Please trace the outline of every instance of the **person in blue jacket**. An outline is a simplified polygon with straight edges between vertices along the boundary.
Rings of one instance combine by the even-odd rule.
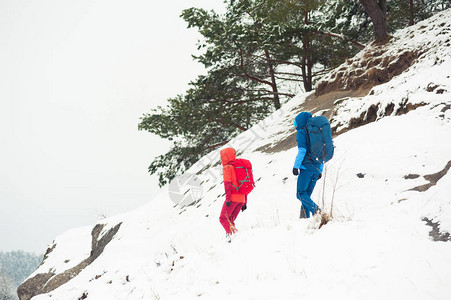
[[[318,206],[311,198],[311,196],[317,181],[322,176],[323,164],[309,158],[307,151],[308,147],[308,141],[307,132],[305,127],[309,119],[312,118],[312,114],[308,112],[302,112],[295,117],[294,125],[297,131],[297,135],[296,137],[298,149],[298,153],[296,157],[293,169],[293,175],[298,176],[297,185],[297,189],[296,196],[301,202],[300,218],[309,218],[310,216],[315,214],[320,210]]]

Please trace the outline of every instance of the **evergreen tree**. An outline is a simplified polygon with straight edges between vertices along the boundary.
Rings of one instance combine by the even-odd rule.
[[[407,1],[403,0],[392,0],[387,2],[387,19],[388,31],[392,33],[399,29],[407,27],[419,22],[430,17],[435,13],[440,10],[441,5],[444,1],[438,0],[440,1],[432,0],[434,1],[414,0]],[[448,4],[448,8],[451,1],[446,1]]]
[[[15,293],[16,288],[13,283],[11,279],[0,273],[0,300],[15,300],[17,299],[16,292]]]
[[[215,148],[225,144],[234,136],[246,130],[253,124],[268,114],[271,110],[267,102],[273,99],[262,100],[263,96],[249,90],[249,86],[242,87],[245,78],[236,76],[234,77],[228,76],[232,70],[226,69],[210,71],[207,76],[199,76],[196,81],[191,83],[192,87],[184,94],[168,100],[168,106],[164,108],[160,107],[153,109],[151,113],[143,116],[139,125],[139,130],[146,130],[174,142],[169,152],[156,158],[149,167],[149,173],[158,175],[160,185],[166,184],[177,175],[185,171],[193,164],[204,155]]]
[[[431,16],[438,11],[451,7],[451,0],[396,0],[360,0],[361,3],[373,22],[375,41],[382,41],[386,39],[389,33],[392,33],[399,29],[412,25]]]
[[[13,251],[11,252],[0,252],[0,300],[10,300],[17,299],[16,291],[18,287],[30,274],[34,272],[42,260],[42,256],[40,256],[22,251]]]
[[[193,57],[207,68],[207,75],[200,76],[190,83],[190,89],[184,93],[168,100],[168,107],[158,107],[142,117],[138,129],[148,131],[174,142],[170,150],[165,154],[157,157],[149,166],[149,173],[158,175],[160,186],[168,183],[176,176],[185,171],[206,153],[228,142],[231,138],[244,131],[276,109],[297,93],[301,83],[305,91],[311,91],[318,76],[339,65],[347,58],[352,57],[372,39],[383,40],[390,32],[408,25],[413,18],[415,22],[428,16],[440,7],[445,8],[444,0],[359,0],[228,0],[225,15],[219,15],[215,12],[197,8],[185,9],[181,15],[190,28],[196,28],[204,39],[197,44],[201,54]]]
[[[241,82],[243,87],[258,94],[265,94],[266,98],[271,97],[275,109],[280,109],[280,96],[284,93],[279,91],[275,77],[276,62],[272,59],[271,47],[272,43],[268,43],[267,38],[274,33],[275,29],[266,26],[255,12],[254,1],[230,1],[227,12],[224,16],[219,16],[213,12],[209,13],[202,9],[192,8],[183,11],[182,16],[187,23],[189,27],[197,27],[200,33],[204,35],[205,42],[199,46],[205,49],[205,53],[195,58],[207,68],[214,70],[229,70],[229,77],[242,77],[247,80]]]
[[[0,252],[0,274],[2,274],[6,277],[10,278],[16,286],[20,285],[31,273],[35,271],[35,270],[42,260],[42,256],[39,256],[32,253],[28,253],[23,251],[12,251],[10,252]]]
[[[362,43],[368,43],[372,38],[372,27],[371,20],[361,4],[356,0],[352,1],[340,0],[328,0],[324,5],[321,10],[322,13],[320,21],[320,31],[325,33],[329,32],[334,34],[338,38],[343,40],[344,42],[352,44],[362,49]]]
[[[208,69],[207,75],[199,77],[191,83],[191,88],[185,94],[169,99],[167,108],[158,107],[142,117],[138,129],[151,132],[163,138],[174,141],[173,145],[167,153],[156,158],[149,166],[149,173],[158,175],[160,185],[166,184],[177,175],[185,171],[202,156],[215,148],[225,144],[240,132],[244,131],[276,109],[280,108],[282,103],[295,95],[289,88],[302,82],[306,91],[312,90],[315,76],[340,60],[336,57],[347,51],[335,51],[334,48],[343,47],[344,43],[336,43],[331,50],[321,46],[333,38],[319,33],[321,24],[319,15],[313,12],[324,2],[313,0],[304,1],[284,0],[237,0],[228,2],[226,13],[221,16],[212,11],[196,8],[185,9],[181,16],[187,23],[189,28],[197,28],[205,40],[197,45],[203,50],[203,54],[193,57]]]

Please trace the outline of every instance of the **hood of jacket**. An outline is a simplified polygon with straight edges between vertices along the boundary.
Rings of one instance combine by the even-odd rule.
[[[295,118],[294,125],[297,131],[298,130],[306,126],[307,121],[312,117],[312,114],[309,112],[300,112]]]
[[[236,157],[236,150],[233,148],[226,148],[222,150],[221,149],[220,154],[223,167],[224,166],[230,162],[235,161]]]

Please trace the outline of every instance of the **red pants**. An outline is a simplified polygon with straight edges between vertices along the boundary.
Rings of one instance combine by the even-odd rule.
[[[219,219],[227,234],[232,234],[231,225],[235,226],[234,222],[240,211],[244,203],[236,202],[231,202],[231,204],[228,208],[226,205],[226,202],[224,202]]]

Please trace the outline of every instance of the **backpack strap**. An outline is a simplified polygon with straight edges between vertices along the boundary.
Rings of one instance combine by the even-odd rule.
[[[310,148],[310,142],[309,133],[307,128],[307,124],[306,126],[302,127],[304,129],[306,137],[306,147],[307,145],[306,151],[308,155],[310,151],[309,152]]]
[[[235,164],[235,161],[231,161],[229,162],[224,166],[230,166],[234,167],[235,170],[234,162]],[[232,187],[237,191],[238,191],[242,184],[238,187],[233,184],[233,182],[231,182]],[[240,168],[239,166],[238,168]]]
[[[251,182],[249,173],[247,168],[243,166],[235,167],[234,164],[230,163],[229,163],[225,165],[231,165],[236,169],[244,169],[246,173],[246,178],[245,176],[244,180],[239,180],[237,179],[238,186],[235,186],[232,182],[232,185],[235,189],[237,192],[245,182]]]

